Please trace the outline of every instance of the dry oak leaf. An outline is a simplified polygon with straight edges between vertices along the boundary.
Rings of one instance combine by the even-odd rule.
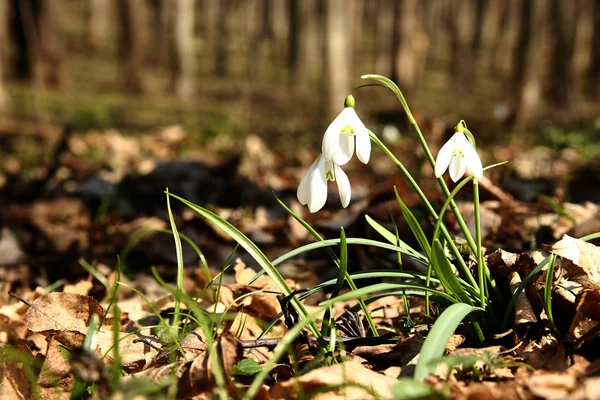
[[[600,287],[600,247],[594,245],[590,243],[565,235],[564,235],[562,239],[556,243],[551,247],[550,251],[555,254],[569,260],[574,264],[583,270],[589,281],[593,283],[593,286]]]
[[[59,342],[52,337],[48,345],[48,350],[38,380],[41,399],[55,400],[56,399],[63,399],[67,400],[71,398],[71,393],[74,383],[74,379],[71,373],[71,365],[61,352]]]
[[[81,347],[85,336],[88,330],[88,325],[92,315],[96,314],[101,318],[104,314],[104,310],[96,300],[91,297],[70,293],[59,292],[46,294],[35,300],[25,314],[24,319],[29,329],[34,332],[40,333],[46,336],[54,335],[54,338],[65,347],[73,349]]]
[[[271,389],[271,395],[275,398],[295,399],[299,397],[300,393],[306,394],[312,391],[338,385],[350,383],[350,385],[339,387],[327,392],[317,394],[310,398],[315,400],[332,399],[342,399],[353,400],[374,398],[369,392],[358,386],[362,386],[376,393],[379,398],[389,399],[393,398],[390,387],[398,381],[395,379],[373,371],[357,363],[350,362],[338,364],[313,370],[308,373],[297,378],[284,382],[278,382]]]

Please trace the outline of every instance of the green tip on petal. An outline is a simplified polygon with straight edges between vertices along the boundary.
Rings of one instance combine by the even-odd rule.
[[[344,105],[344,107],[347,107],[354,108],[355,104],[355,100],[353,96],[352,95],[348,95],[345,100]]]
[[[455,130],[455,132],[463,132],[468,129],[467,128],[466,122],[463,120],[462,120],[456,125]]]

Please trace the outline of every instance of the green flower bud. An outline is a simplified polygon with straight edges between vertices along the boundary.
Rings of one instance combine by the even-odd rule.
[[[344,107],[354,108],[355,104],[355,100],[353,96],[352,95],[348,95],[345,100],[344,105]]]

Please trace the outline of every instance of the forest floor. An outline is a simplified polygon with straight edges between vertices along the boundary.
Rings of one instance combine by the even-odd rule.
[[[354,196],[348,209],[340,209],[338,196],[331,191],[325,209],[313,216],[295,200],[297,184],[317,153],[323,127],[311,120],[310,111],[291,113],[283,97],[251,95],[233,100],[239,112],[222,113],[233,101],[225,96],[221,105],[207,94],[205,112],[177,109],[180,124],[168,124],[169,100],[140,101],[131,113],[126,112],[129,98],[110,99],[98,106],[96,98],[77,95],[77,109],[61,117],[74,123],[75,131],[66,129],[49,116],[66,99],[50,92],[33,98],[13,87],[18,112],[0,125],[1,172],[0,177],[0,288],[1,398],[71,398],[73,392],[102,398],[163,397],[167,392],[178,398],[209,398],[220,389],[241,398],[264,365],[274,359],[275,344],[294,326],[279,315],[290,303],[276,297],[277,285],[266,275],[249,283],[262,266],[221,228],[171,197],[170,203],[178,230],[200,248],[183,243],[183,289],[214,323],[223,383],[207,350],[207,335],[188,318],[176,333],[166,332],[162,320],[171,320],[177,299],[158,281],[151,268],[172,286],[177,276],[177,254],[170,228],[165,190],[210,210],[233,225],[261,249],[270,261],[315,240],[278,202],[277,198],[306,220],[325,238],[337,238],[342,226],[348,238],[380,238],[365,220],[367,215],[393,231],[395,220],[401,239],[418,247],[394,197],[394,185],[429,236],[434,228],[417,196],[377,148],[367,166],[352,161],[346,168]],[[393,398],[438,397],[499,399],[510,398],[600,398],[599,340],[600,252],[598,240],[587,243],[569,239],[600,232],[599,128],[596,123],[538,123],[532,136],[510,134],[510,141],[483,135],[480,143],[485,166],[508,159],[508,164],[490,171],[481,182],[482,229],[487,261],[503,292],[510,294],[548,254],[557,254],[552,293],[556,330],[552,330],[543,305],[545,268],[531,276],[506,330],[498,329],[482,344],[472,340],[463,326],[452,336],[445,353],[465,358],[449,358],[424,382],[429,389],[410,396],[396,383],[413,375],[423,341],[433,321],[420,298],[410,298],[409,315],[402,295],[382,297],[367,304],[381,338],[366,329],[366,340],[332,348],[325,358],[310,335],[300,334],[289,352],[276,360],[257,394],[257,398]],[[396,113],[380,114],[367,110],[383,139],[422,185],[429,200],[438,208],[445,202],[418,146]],[[337,267],[321,249],[283,261],[278,267],[291,289],[311,289],[337,276]],[[350,273],[398,269],[397,253],[364,246],[350,246],[348,269]],[[446,118],[417,118],[435,153],[448,137],[456,121]],[[474,226],[472,194],[465,188],[457,200],[468,226]],[[351,316],[356,300],[335,303],[334,316]],[[303,301],[310,312],[329,295],[320,290]],[[101,316],[99,334],[93,344],[87,343],[93,314]],[[459,233],[455,218],[447,215],[446,222],[453,234]],[[262,343],[255,342],[275,318],[279,318]],[[422,273],[422,267],[405,259],[404,268]],[[254,118],[257,110],[268,110],[259,122]],[[476,130],[485,130],[485,121],[475,121]],[[119,336],[118,352],[113,348],[114,338]],[[92,353],[80,350],[92,345]]]

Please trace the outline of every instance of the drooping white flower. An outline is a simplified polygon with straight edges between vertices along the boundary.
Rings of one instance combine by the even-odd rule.
[[[331,160],[338,166],[346,164],[351,159],[356,146],[356,154],[360,161],[367,164],[370,158],[371,144],[368,130],[357,115],[354,109],[354,98],[350,95],[346,97],[345,107],[329,126],[324,134],[322,146],[322,153],[326,159]]]
[[[435,176],[439,179],[448,168],[451,179],[455,182],[459,180],[464,174],[467,168],[468,168],[472,175],[479,179],[483,176],[483,169],[481,161],[475,149],[463,132],[458,131],[441,148],[437,156],[435,167]]]
[[[311,214],[319,211],[325,204],[327,197],[327,181],[329,180],[337,182],[341,203],[344,208],[348,206],[351,198],[351,188],[349,180],[347,176],[340,167],[331,160],[326,160],[322,153],[307,170],[301,181],[297,191],[297,198],[302,205],[307,205]]]

